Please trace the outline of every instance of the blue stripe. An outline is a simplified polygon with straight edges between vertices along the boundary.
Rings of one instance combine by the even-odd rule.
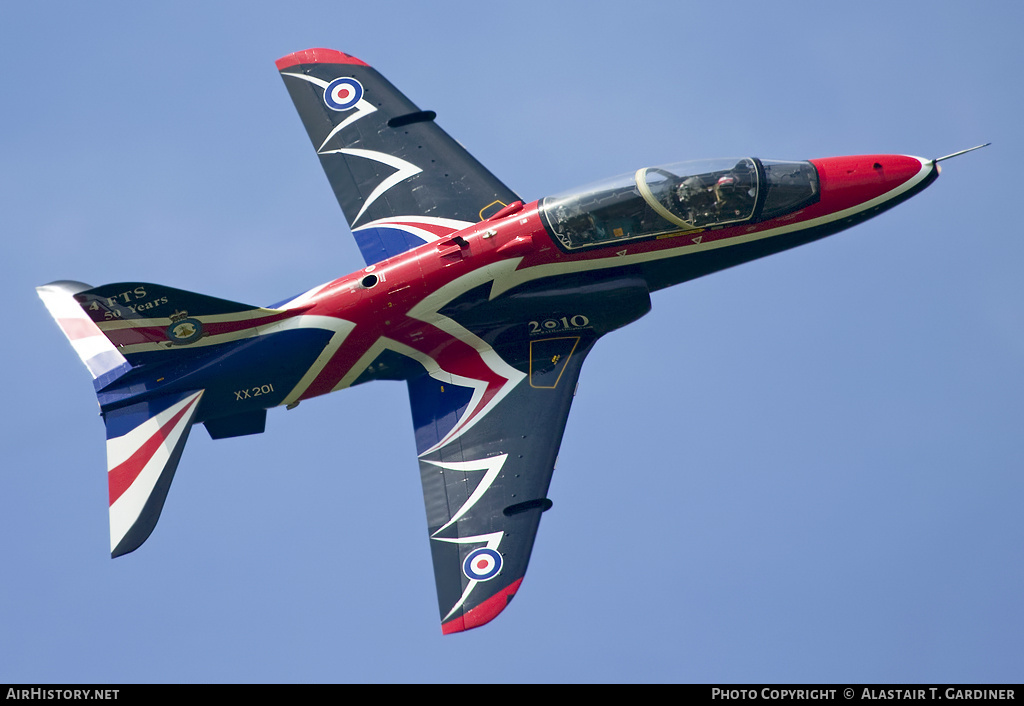
[[[426,241],[403,230],[397,228],[381,227],[358,229],[352,233],[367,265],[376,263],[423,245]]]
[[[132,370],[132,365],[127,362],[123,362],[99,375],[94,378],[94,389],[98,392]],[[99,355],[110,357],[112,361],[120,360],[123,357],[116,351],[110,351]]]
[[[421,454],[435,445],[451,431],[465,412],[472,398],[474,389],[449,383],[443,383],[425,374],[417,378],[408,381],[409,394],[415,432],[417,453]]]
[[[189,391],[181,393],[172,394],[121,408],[103,414],[106,427],[106,436],[108,440],[122,436],[194,393],[196,391]]]
[[[169,406],[163,402],[200,389],[207,390],[195,421],[272,407],[280,404],[314,362],[332,337],[333,331],[314,328],[303,328],[274,333],[197,349],[178,347],[150,354],[158,361],[150,365],[141,365],[97,395],[102,409],[107,410],[112,406],[131,405],[128,409],[135,409],[133,401],[153,397],[153,404],[161,405],[152,415]],[[105,412],[107,418],[114,419],[123,414],[121,409]],[[121,422],[117,422],[119,430],[124,428]]]

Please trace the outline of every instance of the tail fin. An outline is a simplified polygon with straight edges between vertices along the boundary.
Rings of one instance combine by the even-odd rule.
[[[135,402],[132,398],[137,392],[130,379],[116,381],[133,370],[142,373],[144,365],[191,354],[206,347],[257,335],[258,325],[287,316],[288,312],[259,308],[162,286],[143,283],[120,283],[93,288],[80,282],[60,281],[36,288],[40,297],[93,376],[106,428],[111,552],[114,558],[135,550],[149,537],[159,518],[180,457],[199,408],[204,390],[181,390]],[[252,433],[253,420],[250,414],[245,433]],[[226,430],[238,434],[238,420]],[[227,436],[222,421],[219,433]]]
[[[36,289],[91,371],[95,366],[104,372],[103,382],[107,384],[135,366],[162,361],[211,346],[257,335],[257,327],[290,316],[289,312],[278,309],[267,309],[150,283],[124,282],[95,287],[73,282],[56,282]],[[103,388],[95,371],[97,390]]]
[[[311,49],[290,54],[276,63],[367,264],[372,264],[489,217],[520,198],[500,181],[434,122],[435,112],[421,110],[373,68],[355,57],[327,49]]]
[[[135,550],[150,536],[160,516],[164,502],[204,391],[200,391],[180,393],[124,407],[105,414],[107,445],[111,556],[117,557]]]
[[[92,288],[87,284],[71,281],[57,281],[37,288],[37,292],[52,316],[92,375],[97,390],[129,371],[132,367],[81,306],[75,296]]]

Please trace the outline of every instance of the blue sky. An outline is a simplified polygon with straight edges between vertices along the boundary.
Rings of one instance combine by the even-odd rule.
[[[1020,682],[1024,660],[1024,520],[1024,278],[1019,186],[1023,9],[1012,3],[518,3],[489,10],[476,3],[137,4],[71,2],[11,7],[0,30],[8,67],[2,78],[0,214],[7,254],[0,260],[4,298],[18,315],[0,352],[8,388],[0,479],[0,682],[296,682],[319,681]],[[527,201],[645,165],[713,157],[809,158],[862,153],[899,153],[935,157],[991,140],[993,147],[951,161],[930,189],[878,219],[818,243],[658,293],[651,314],[600,342],[583,370],[529,572],[511,607],[486,628],[444,638],[440,633],[405,385],[379,382],[271,413],[265,435],[213,442],[201,428],[190,437],[158,528],[139,552],[109,559],[103,431],[88,375],[34,293],[34,286],[58,279],[156,282],[243,302],[269,304],[356,269],[363,263],[272,62],[287,53],[315,46],[334,47],[370,62]]]

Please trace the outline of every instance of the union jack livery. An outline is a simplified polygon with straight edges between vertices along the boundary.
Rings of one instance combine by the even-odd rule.
[[[502,611],[521,586],[542,514],[552,507],[547,490],[583,360],[600,337],[647,314],[653,291],[825,237],[875,216],[918,193],[936,179],[940,160],[878,154],[791,162],[748,158],[651,166],[597,184],[526,203],[435,124],[436,113],[419,109],[368,64],[336,50],[312,49],[285,56],[276,63],[366,263],[364,268],[265,309],[141,281],[95,286],[61,280],[38,288],[39,295],[93,376],[107,437],[111,554],[116,557],[136,550],[154,530],[191,427],[201,423],[214,439],[262,433],[269,407],[294,407],[306,399],[374,380],[404,380],[408,386],[443,633],[479,627]]]

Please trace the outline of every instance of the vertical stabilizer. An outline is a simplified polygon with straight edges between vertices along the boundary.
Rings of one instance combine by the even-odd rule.
[[[131,365],[90,318],[75,298],[76,294],[91,289],[90,285],[72,281],[57,281],[37,288],[37,292],[52,316],[92,375],[97,390],[130,370]]]

